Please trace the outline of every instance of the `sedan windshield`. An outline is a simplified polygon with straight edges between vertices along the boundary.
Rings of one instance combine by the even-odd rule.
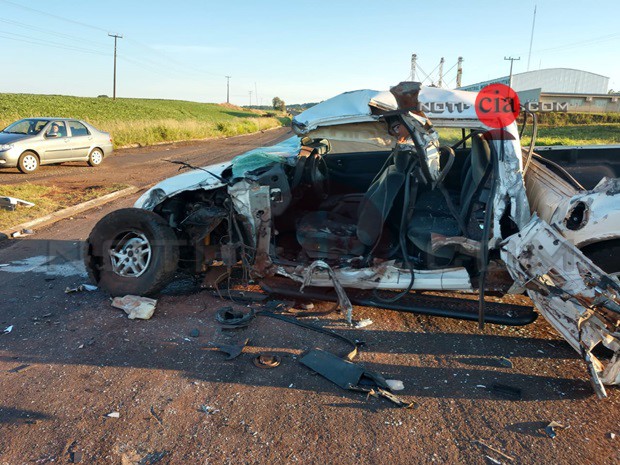
[[[33,119],[25,119],[16,122],[10,125],[1,132],[5,133],[20,134],[31,135],[35,135],[41,132],[41,131],[45,126],[48,122],[47,120]]]

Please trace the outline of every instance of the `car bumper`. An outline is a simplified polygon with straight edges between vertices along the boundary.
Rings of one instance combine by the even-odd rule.
[[[7,167],[16,167],[19,159],[20,153],[19,149],[14,148],[6,151],[0,151],[0,168]]]

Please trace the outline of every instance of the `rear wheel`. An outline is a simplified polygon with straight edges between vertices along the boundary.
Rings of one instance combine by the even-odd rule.
[[[39,166],[39,158],[34,152],[30,151],[25,151],[20,157],[18,161],[18,168],[22,173],[27,174],[31,173],[37,170]]]
[[[103,160],[103,152],[98,148],[96,148],[91,151],[89,155],[88,163],[92,168],[101,164]]]
[[[93,281],[113,296],[128,295],[152,295],[162,289],[173,277],[179,261],[179,249],[175,233],[161,217],[149,211],[133,208],[127,208],[112,212],[101,219],[94,227],[86,243],[85,265]]]

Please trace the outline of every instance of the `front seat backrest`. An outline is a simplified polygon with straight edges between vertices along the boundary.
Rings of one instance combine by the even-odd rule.
[[[471,154],[469,158],[470,162],[470,166],[464,180],[461,192],[461,217],[466,224],[468,223],[468,217],[476,195],[488,175],[490,166],[491,154],[489,145],[481,133],[473,135],[471,139],[472,143]]]

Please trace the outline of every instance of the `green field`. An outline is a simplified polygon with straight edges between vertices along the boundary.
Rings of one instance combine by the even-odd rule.
[[[577,145],[595,145],[620,144],[620,123],[610,123],[606,124],[574,124],[554,127],[550,125],[539,125],[536,141],[536,146],[541,146],[562,145],[566,146]],[[441,145],[451,145],[459,141],[462,137],[460,129],[438,128]],[[526,130],[521,142],[523,146],[529,145],[531,140],[531,130]]]
[[[221,137],[245,134],[284,125],[291,121],[282,113],[247,110],[233,105],[202,103],[175,100],[90,98],[53,95],[15,94],[0,94],[0,126],[4,127],[21,118],[40,116],[68,117],[85,120],[100,129],[111,133],[116,147],[132,145],[148,145],[164,142]]]

